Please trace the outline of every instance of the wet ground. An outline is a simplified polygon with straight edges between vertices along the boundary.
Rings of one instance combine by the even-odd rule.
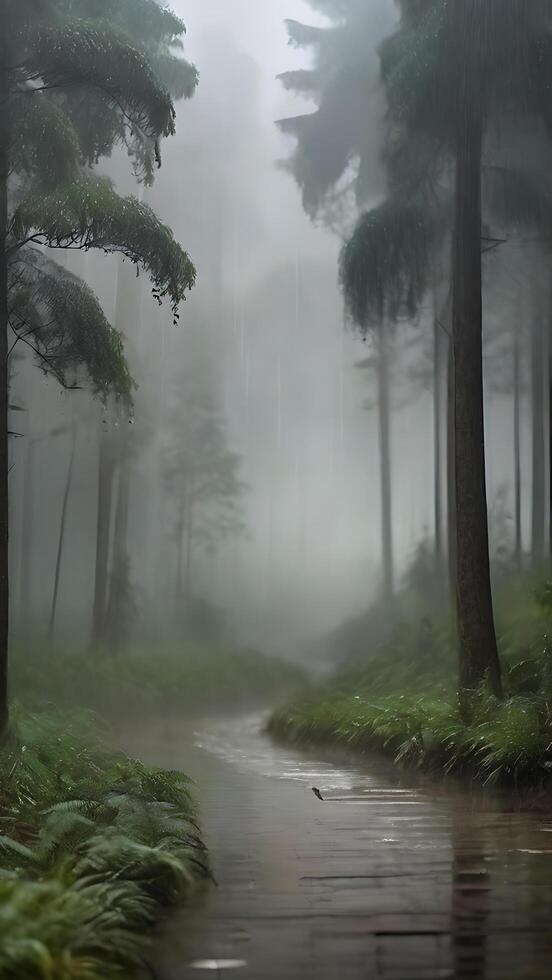
[[[156,728],[125,733],[125,746],[151,763],[185,770],[197,781],[202,817],[218,882],[197,908],[178,911],[164,927],[152,957],[159,980],[201,980],[202,975],[254,980],[436,980],[442,978],[501,980],[552,980],[552,802],[499,797],[473,790],[403,778],[382,760],[329,761],[276,746],[260,733],[260,717],[238,720],[198,723],[193,733],[183,725],[166,722]],[[320,802],[310,790],[314,784],[329,798]]]

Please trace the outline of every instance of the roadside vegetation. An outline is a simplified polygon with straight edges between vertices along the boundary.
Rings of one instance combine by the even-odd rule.
[[[470,700],[469,711],[458,695],[455,671],[455,645],[453,624],[437,618],[435,608],[413,617],[416,593],[405,588],[397,598],[396,611],[403,610],[398,624],[383,635],[383,611],[377,606],[365,617],[343,628],[338,635],[342,642],[350,641],[352,653],[331,676],[276,711],[269,720],[270,733],[291,743],[340,745],[361,752],[377,750],[390,754],[399,765],[412,765],[444,773],[463,772],[485,783],[510,783],[519,781],[539,786],[552,778],[552,583],[536,586],[531,579],[514,576],[498,584],[496,602],[499,646],[504,676],[504,696],[499,700],[484,681]],[[365,651],[359,652],[359,633],[364,629]],[[369,637],[379,635],[379,639],[371,650]]]
[[[132,717],[168,711],[190,715],[217,709],[233,710],[256,704],[270,704],[290,694],[306,682],[302,669],[279,658],[265,656],[255,651],[234,651],[230,648],[189,641],[155,650],[151,648],[129,650],[119,657],[89,657],[81,652],[57,650],[54,655],[43,654],[48,647],[37,642],[30,648],[23,648],[13,655],[12,682],[15,695],[27,704],[69,706],[79,704],[92,708],[108,718]]]
[[[0,935],[0,975],[7,980],[108,980],[113,977],[130,977],[144,964],[145,946],[143,934],[169,906],[179,900],[209,874],[206,852],[198,828],[188,778],[180,773],[151,768],[106,747],[101,738],[98,721],[85,711],[32,713],[14,707],[9,736],[0,747]]]

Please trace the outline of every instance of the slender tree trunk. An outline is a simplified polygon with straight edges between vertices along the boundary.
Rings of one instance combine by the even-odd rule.
[[[552,353],[549,353],[548,362],[548,400],[549,430],[548,434],[549,440],[549,453],[548,457],[549,475],[549,502],[548,506],[549,514],[549,555],[552,556]]]
[[[496,642],[491,591],[485,466],[482,349],[481,173],[483,124],[480,88],[476,72],[471,73],[465,62],[462,66],[458,98],[454,240],[453,247],[453,306],[452,319],[455,395],[455,462],[457,566],[457,610],[459,641],[459,689],[465,694],[476,689],[487,676],[495,693],[501,695],[501,675]],[[477,23],[477,4],[464,0],[458,7],[460,38],[470,38]]]
[[[520,354],[519,323],[514,324],[513,345],[513,441],[514,463],[514,511],[515,533],[515,562],[519,570],[522,566],[522,521],[521,498],[521,408],[520,385]]]
[[[19,577],[20,608],[19,612],[22,628],[27,635],[30,631],[32,616],[32,545],[34,534],[34,478],[36,441],[29,435],[26,450],[23,493],[23,515],[21,535],[21,551]]]
[[[97,648],[101,645],[105,632],[110,542],[111,531],[112,491],[114,472],[114,462],[109,437],[105,435],[101,437],[99,456],[98,485],[98,497],[94,597],[92,629],[92,647]]]
[[[189,483],[187,497],[186,520],[185,528],[186,542],[185,591],[186,599],[190,600],[192,587],[192,559],[194,528],[194,503],[193,496],[194,492],[193,485],[193,475]]]
[[[9,133],[8,110],[8,75],[5,66],[5,44],[0,39],[0,736],[8,724],[8,642],[9,620],[9,559],[8,555],[9,509],[8,475],[9,471],[8,425],[8,266],[7,243],[8,218]]]
[[[378,407],[381,491],[381,522],[382,544],[383,584],[385,599],[392,599],[394,591],[393,547],[392,522],[391,475],[390,415],[389,368],[389,342],[385,325],[380,323],[378,335]]]
[[[455,400],[454,361],[452,341],[449,341],[448,350],[447,381],[447,521],[448,543],[448,579],[451,610],[456,611],[457,582],[456,509],[455,446]]]
[[[537,301],[533,317],[531,338],[532,396],[532,506],[531,545],[533,562],[542,563],[544,556],[545,532],[545,449],[546,445],[545,432],[544,388],[544,360],[543,323],[541,303]]]
[[[128,524],[130,486],[130,462],[127,453],[123,452],[123,456],[120,462],[113,539],[113,557],[106,617],[107,625],[110,641],[111,652],[115,655],[119,654],[123,646],[127,611],[125,607],[129,585]]]
[[[443,499],[442,476],[442,343],[441,328],[436,306],[435,304],[434,317],[434,351],[433,406],[434,438],[434,521],[435,555],[436,567],[438,572],[442,569],[443,561]]]
[[[51,609],[49,625],[49,639],[50,647],[52,647],[54,638],[56,616],[59,592],[60,577],[64,546],[66,527],[68,504],[72,483],[77,437],[77,431],[75,423],[73,421],[72,432],[72,439],[70,456],[63,498],[55,570],[53,595]]]
[[[184,559],[184,533],[186,506],[186,500],[184,497],[180,502],[176,533],[177,555],[176,578],[176,597],[178,601],[182,598],[184,585],[184,575],[183,571]]]

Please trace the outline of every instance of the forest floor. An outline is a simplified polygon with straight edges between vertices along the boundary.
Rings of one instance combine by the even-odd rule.
[[[86,712],[45,712],[33,714],[14,707],[10,734],[0,748],[0,976],[5,980],[105,980],[130,976],[143,966],[146,953],[143,935],[169,908],[209,875],[207,854],[198,826],[188,778],[180,773],[150,767],[108,747],[98,721]]]

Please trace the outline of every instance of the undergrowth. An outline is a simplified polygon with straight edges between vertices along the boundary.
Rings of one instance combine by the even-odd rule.
[[[202,646],[186,646],[169,650],[152,649],[128,651],[115,659],[107,654],[100,656],[56,650],[50,657],[44,647],[36,641],[32,646],[15,651],[12,660],[12,685],[17,697],[27,703],[52,703],[63,706],[82,704],[108,717],[118,717],[123,703],[127,714],[139,716],[145,712],[192,712],[244,706],[257,701],[269,703],[290,693],[304,683],[304,673],[300,668],[288,662],[252,651],[236,652]]]
[[[377,649],[342,666],[331,678],[274,712],[268,725],[270,733],[293,743],[317,743],[338,744],[362,751],[375,749],[391,754],[397,763],[436,769],[441,772],[463,771],[487,783],[525,781],[537,786],[552,779],[552,585],[523,587],[500,591],[498,602],[499,643],[504,676],[505,700],[499,701],[483,689],[473,696],[467,721],[465,712],[460,711],[455,683],[455,654],[452,631],[446,622],[436,625],[427,618],[397,624]]]
[[[0,748],[0,976],[6,980],[105,980],[132,976],[143,965],[144,931],[158,919],[164,908],[177,901],[196,881],[209,875],[207,857],[197,824],[188,778],[179,773],[150,768],[104,746],[97,732],[98,722],[87,712],[31,714],[15,707],[9,736]]]

